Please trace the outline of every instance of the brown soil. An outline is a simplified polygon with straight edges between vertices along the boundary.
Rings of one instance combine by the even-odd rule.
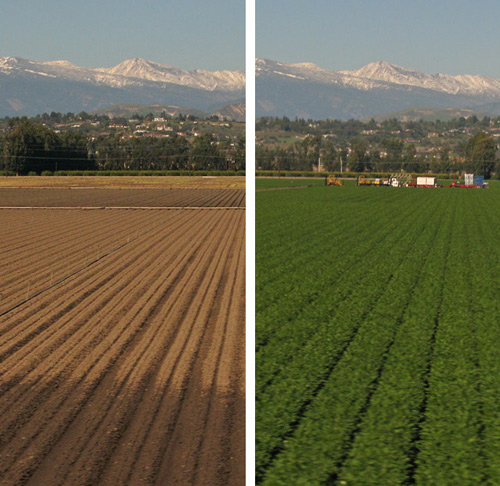
[[[0,210],[2,258],[8,264],[1,274],[2,290],[11,297],[0,310],[0,393],[0,484],[5,485],[244,485],[244,210],[213,211],[197,210],[146,211],[4,210]],[[13,305],[26,297],[22,284],[9,294],[9,288],[28,278],[38,282],[38,295],[8,312]],[[75,267],[70,277],[51,287],[45,279],[50,267],[70,276],[65,267],[68,260]],[[90,265],[86,255],[98,245],[100,249]]]
[[[245,176],[23,176],[19,177],[13,176],[0,176],[0,187],[35,187],[54,188],[61,187],[65,188],[70,187],[79,188],[77,187],[96,188],[102,187],[111,188],[213,188],[217,189],[232,188],[244,189],[245,185]]]
[[[105,188],[95,189],[84,188],[80,189],[70,188],[10,188],[0,187],[0,207],[149,207],[183,207],[187,206],[194,207],[242,207],[245,203],[245,192],[241,189],[208,189],[204,188],[192,189],[109,189]]]

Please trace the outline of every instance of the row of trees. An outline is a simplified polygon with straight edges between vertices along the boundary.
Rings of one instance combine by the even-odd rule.
[[[467,118],[461,117],[446,121],[439,120],[431,121],[420,120],[403,122],[395,118],[387,119],[381,122],[377,122],[373,119],[365,122],[353,119],[345,121],[336,119],[317,120],[298,118],[292,120],[287,117],[261,117],[256,122],[256,131],[277,130],[305,134],[316,134],[335,133],[338,137],[347,136],[355,136],[365,130],[373,130],[381,133],[408,130],[422,133],[467,128],[473,128],[484,129],[490,126],[490,122],[500,123],[500,117],[495,118],[485,117],[479,119],[474,115]]]
[[[360,137],[353,137],[348,145],[341,148],[336,147],[332,141],[318,136],[308,137],[299,143],[292,144],[286,148],[266,148],[261,146],[256,148],[256,167],[263,170],[287,170],[310,171],[317,168],[319,161],[323,169],[330,171],[348,170],[354,172],[386,172],[403,170],[416,173],[432,172],[447,173],[470,172],[483,175],[488,178],[495,176],[500,179],[500,162],[496,154],[497,148],[493,139],[481,131],[463,143],[460,148],[461,158],[452,158],[448,148],[441,148],[438,153],[431,155],[418,154],[414,144],[405,143],[399,138],[385,138],[377,149],[369,148],[368,142]]]
[[[245,170],[245,140],[241,137],[234,143],[230,141],[217,142],[211,135],[202,135],[191,141],[179,135],[162,138],[142,137],[123,138],[119,136],[101,136],[94,138],[88,138],[82,134],[74,132],[59,134],[40,124],[24,119],[11,126],[6,134],[0,138],[0,153],[3,157],[3,167],[5,171],[23,175],[32,172],[40,173],[44,171],[73,170],[229,170]]]
[[[69,112],[65,113],[55,112],[53,111],[50,113],[37,114],[29,119],[35,123],[55,124],[60,123],[83,122],[97,122],[105,124],[116,123],[128,125],[129,120],[140,121],[152,121],[155,117],[159,116],[165,119],[175,119],[179,121],[211,120],[216,122],[220,118],[215,115],[208,117],[200,117],[193,115],[187,115],[180,113],[175,116],[170,115],[164,111],[159,114],[155,114],[151,112],[146,114],[140,114],[136,113],[127,118],[114,116],[112,119],[107,115],[103,114],[89,113],[83,111],[76,113]],[[22,118],[16,117],[5,117],[0,119],[0,126],[6,126],[13,122],[16,123]]]
[[[56,133],[49,128],[23,118],[12,123],[7,133],[0,138],[0,153],[3,157],[3,167],[5,171],[23,174],[34,172],[69,170],[245,170],[245,140],[241,136],[236,142],[226,141],[218,142],[210,135],[202,135],[191,141],[180,135],[161,138],[142,137],[123,138],[116,135],[89,138],[77,132]],[[449,149],[443,148],[433,156],[416,154],[416,147],[397,138],[385,138],[378,149],[372,149],[364,138],[354,136],[348,145],[339,148],[333,142],[318,135],[307,138],[286,148],[273,149],[256,146],[256,167],[265,170],[313,170],[320,160],[323,168],[330,171],[350,170],[356,172],[384,171],[431,172],[449,173],[465,171],[483,175],[488,178],[495,176],[500,178],[500,165],[494,140],[482,131],[460,144],[461,159],[450,157]]]

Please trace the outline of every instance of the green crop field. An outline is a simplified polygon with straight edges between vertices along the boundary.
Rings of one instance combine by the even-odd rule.
[[[274,177],[272,178],[256,178],[256,189],[268,189],[273,188],[300,187],[307,186],[305,187],[318,186],[324,186],[325,182],[324,178],[284,178]]]
[[[368,486],[411,485],[456,486],[500,485],[500,186],[493,183],[490,189],[345,187],[314,187],[258,192],[256,200],[256,467],[258,485],[345,485]]]

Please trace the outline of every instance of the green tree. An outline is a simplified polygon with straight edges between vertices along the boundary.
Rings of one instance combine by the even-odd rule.
[[[321,153],[321,161],[324,168],[328,171],[338,171],[340,168],[339,159],[336,148],[331,140],[326,140],[322,148]]]
[[[231,169],[238,170],[245,170],[246,165],[245,164],[245,155],[246,151],[245,146],[245,137],[239,137],[235,145],[234,165]]]
[[[29,172],[36,172],[40,173],[44,170],[54,170],[53,165],[58,153],[60,146],[60,140],[56,133],[42,125],[36,124],[25,118],[15,120],[12,124],[9,132],[6,136],[5,141],[6,170],[12,171],[19,175],[27,174]]]
[[[401,168],[402,163],[404,142],[399,139],[389,138],[391,139],[385,139],[382,141],[382,145],[386,151],[387,154],[383,165],[385,170],[397,170]]]
[[[462,152],[466,159],[465,169],[477,175],[484,175],[486,178],[490,178],[497,162],[496,153],[496,145],[493,139],[483,132],[479,132],[468,140],[461,148]]]
[[[448,147],[442,147],[439,151],[439,172],[443,172],[450,173],[452,168],[451,166],[450,153],[450,148]]]
[[[224,155],[220,151],[216,143],[211,134],[206,134],[196,138],[192,146],[190,153],[190,161],[191,165],[194,170],[222,170],[225,168],[226,162]]]
[[[368,143],[363,139],[359,137],[355,137],[351,142],[351,151],[348,157],[348,165],[350,170],[356,172],[364,172],[367,168],[369,162],[369,158],[367,153],[368,147]]]

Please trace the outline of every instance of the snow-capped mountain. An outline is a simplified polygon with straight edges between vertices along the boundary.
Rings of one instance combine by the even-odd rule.
[[[398,66],[382,61],[371,63],[358,70],[350,71],[330,71],[322,68],[312,63],[303,63],[287,64],[269,60],[257,59],[256,64],[256,75],[273,74],[297,79],[348,86],[364,90],[389,87],[386,83],[423,88],[453,94],[500,96],[500,80],[491,77],[478,75],[459,75],[455,76],[444,74],[427,74],[416,70]]]
[[[139,58],[127,60],[112,68],[103,68],[98,70],[98,72],[122,76],[128,78],[132,78],[157,82],[165,82],[198,88],[212,91],[218,89],[231,91],[244,89],[245,83],[245,74],[241,71],[217,71],[213,72],[201,70],[188,71],[172,66],[156,63]]]
[[[309,117],[314,118],[322,117],[353,118],[370,116],[400,110],[414,106],[469,108],[489,104],[500,101],[500,80],[491,77],[478,75],[467,75],[429,74],[383,62],[375,62],[354,71],[329,71],[311,63],[285,63],[259,58],[256,62],[257,90],[257,115],[261,116],[266,114]]]
[[[402,85],[412,86],[444,92],[450,94],[481,95],[495,96],[500,96],[500,80],[491,77],[479,75],[460,75],[454,76],[446,74],[428,74],[412,69],[405,68],[382,61],[371,63],[356,71],[341,71],[342,74],[359,78],[381,81]]]
[[[304,80],[314,80],[329,83],[339,83],[342,79],[342,75],[334,71],[329,71],[322,68],[313,63],[297,63],[293,64],[280,62],[267,59],[256,59],[256,64],[255,68],[256,72],[256,77],[269,76],[281,76]]]
[[[139,58],[132,59],[124,61],[116,66],[107,68],[85,68],[79,67],[67,61],[54,61],[44,62],[12,57],[2,57],[0,61],[0,73],[24,75],[36,75],[62,79],[94,83],[108,85],[112,87],[121,87],[129,85],[137,85],[145,82],[168,83],[211,91],[218,90],[236,91],[244,89],[245,81],[245,74],[241,71],[217,71],[213,72],[201,70],[188,71],[173,66],[156,63]]]
[[[87,111],[116,103],[133,102],[150,104],[156,103],[186,106],[209,111],[229,103],[241,102],[244,96],[245,76],[242,71],[217,71],[213,72],[201,70],[188,71],[173,66],[160,64],[138,58],[127,60],[113,67],[93,68],[83,68],[66,61],[37,61],[14,57],[0,57],[0,116],[19,114],[30,115],[46,111]]]

